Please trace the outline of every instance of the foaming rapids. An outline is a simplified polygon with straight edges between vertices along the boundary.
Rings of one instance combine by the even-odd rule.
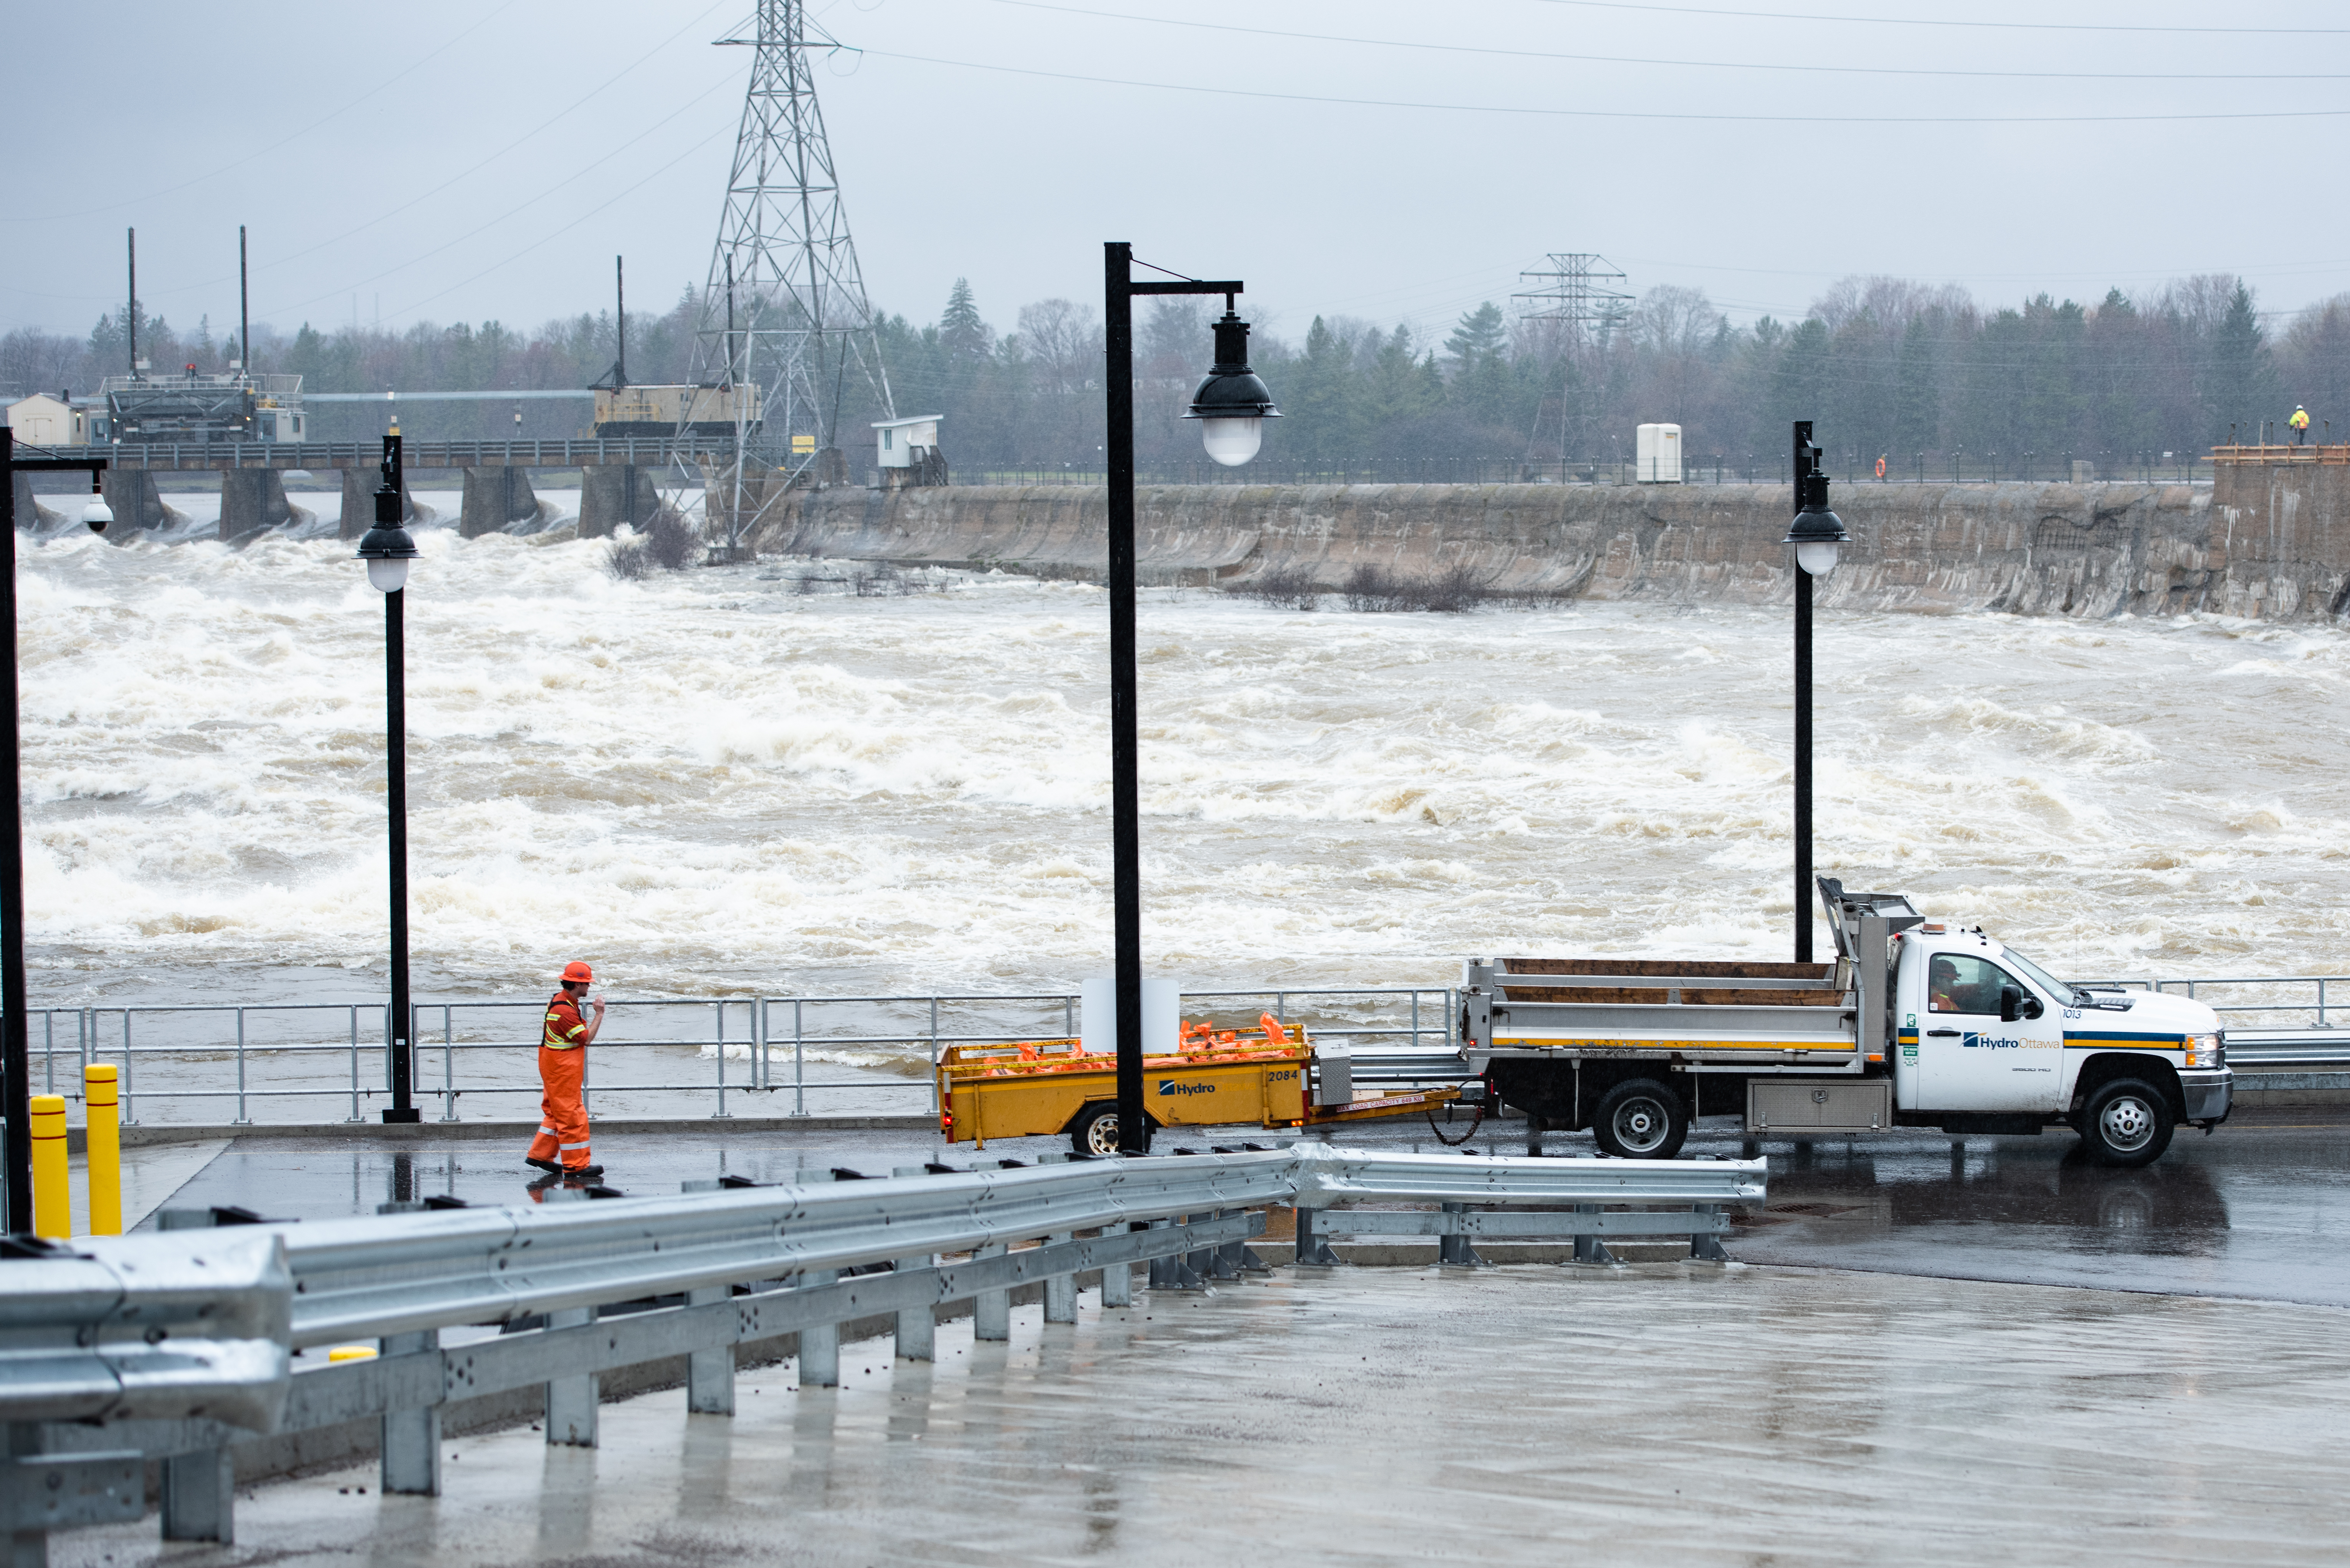
[[[414,929],[420,990],[441,996],[514,994],[574,955],[593,958],[619,992],[689,994],[1062,989],[1108,962],[1106,598],[1097,587],[982,575],[902,597],[806,591],[788,562],[618,582],[601,570],[608,545],[424,532],[406,604]],[[1141,678],[1147,947],[1151,966],[1201,986],[1446,983],[1465,953],[1572,951],[1784,957],[1790,945],[1790,626],[1784,611],[1590,606],[1457,616],[1305,613],[1180,590],[1144,595]],[[2201,619],[2114,622],[1822,614],[1818,628],[1818,866],[1857,887],[1898,889],[2076,974],[2313,972],[2342,969],[2344,635]],[[385,939],[382,606],[344,543],[115,545],[69,534],[22,550],[25,734],[36,1002],[378,994]]]

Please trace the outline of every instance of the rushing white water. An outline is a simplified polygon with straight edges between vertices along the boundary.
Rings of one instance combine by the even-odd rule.
[[[798,565],[611,581],[601,545],[423,533],[407,607],[415,940],[421,993],[481,996],[537,987],[562,959],[592,957],[619,993],[1058,989],[1106,966],[1108,939],[1106,599],[1100,588],[990,576],[912,597],[798,591]],[[1458,616],[1295,613],[1193,591],[1144,595],[1141,663],[1148,962],[1198,985],[1446,982],[1465,953],[1508,951],[1786,956],[1790,947],[1789,618],[1784,611],[1676,612],[1604,604]],[[2345,635],[2205,619],[2109,622],[1822,613],[1818,644],[1818,867],[1997,931],[2073,974],[2343,971]],[[384,930],[382,610],[347,544],[129,545],[68,536],[21,553],[29,894],[36,1002],[380,994]]]

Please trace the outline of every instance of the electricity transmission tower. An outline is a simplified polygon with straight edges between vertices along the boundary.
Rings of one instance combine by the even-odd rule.
[[[1553,253],[1547,258],[1551,270],[1522,273],[1521,280],[1539,286],[1513,295],[1513,300],[1525,301],[1523,320],[1557,323],[1548,333],[1553,369],[1564,369],[1557,389],[1546,394],[1530,434],[1529,456],[1546,448],[1545,436],[1555,427],[1562,473],[1582,438],[1587,436],[1598,397],[1598,350],[1614,329],[1627,321],[1634,296],[1603,286],[1625,281],[1626,275],[1595,253]]]
[[[729,546],[754,519],[743,516],[744,460],[821,483],[846,480],[837,425],[853,375],[890,419],[895,411],[813,81],[809,54],[840,46],[806,16],[803,0],[757,0],[753,34],[716,41],[754,50],[743,118],[697,330],[694,379],[698,384],[760,389],[756,415],[748,398],[731,399],[736,430],[733,472],[723,478]],[[758,512],[780,496],[787,484],[762,483]]]

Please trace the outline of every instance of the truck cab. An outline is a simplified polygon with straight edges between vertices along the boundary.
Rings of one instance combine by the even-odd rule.
[[[2214,1127],[2230,1114],[2232,1074],[2224,1065],[2224,1039],[2215,1013],[2204,1003],[2168,994],[2090,989],[2057,979],[2025,955],[1982,932],[1922,919],[1887,937],[1894,1096],[1898,1120],[1959,1130],[2036,1132],[2051,1122],[2074,1127],[2101,1163],[2135,1165],[2158,1157],[2179,1122]]]

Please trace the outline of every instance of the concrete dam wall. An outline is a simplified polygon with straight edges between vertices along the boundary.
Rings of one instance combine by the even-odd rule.
[[[1824,602],[1860,607],[2007,611],[2093,617],[2207,611],[2250,618],[2305,618],[2339,614],[2350,597],[2350,467],[2306,464],[2223,467],[2216,486],[2139,483],[1836,485],[1830,501],[1856,537],[1824,589]],[[1792,508],[1785,485],[1519,485],[1145,486],[1138,493],[1139,556],[1146,582],[1241,586],[1275,572],[1309,574],[1315,586],[1335,591],[1365,563],[1402,576],[1435,576],[1463,566],[1493,589],[1607,599],[1768,603],[1792,595],[1791,552],[1781,543]],[[839,488],[788,494],[753,538],[767,553],[983,568],[1097,579],[1106,571],[1107,493],[1100,487],[940,487],[883,492]]]

